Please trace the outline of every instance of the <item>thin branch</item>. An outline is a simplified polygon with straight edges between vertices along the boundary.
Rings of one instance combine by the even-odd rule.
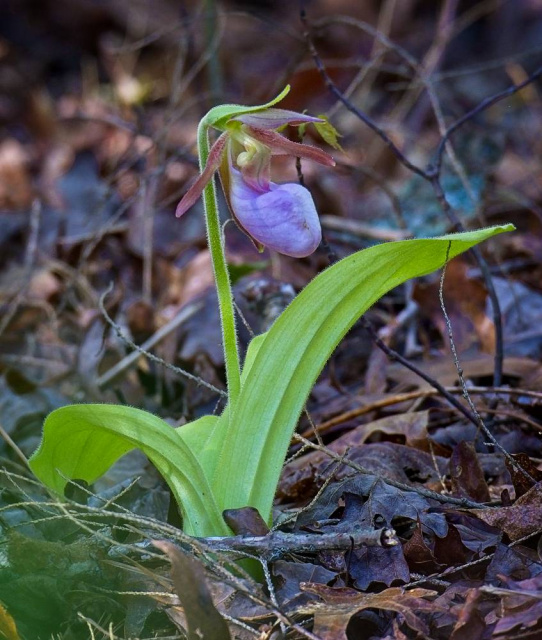
[[[377,332],[371,322],[363,316],[361,320],[363,326],[370,334],[372,339],[375,343],[390,359],[398,362],[413,372],[428,383],[435,389],[454,407],[459,411],[472,423],[478,427],[478,422],[474,414],[456,398],[437,380],[429,375],[396,351],[391,348],[379,337]]]
[[[437,148],[434,161],[427,169],[426,173],[431,177],[439,174],[442,162],[442,157],[447,140],[463,125],[474,117],[500,101],[513,95],[542,76],[542,66],[540,66],[524,80],[518,84],[514,84],[500,92],[484,99],[476,106],[448,127]]]
[[[304,34],[309,50],[316,66],[325,84],[330,91],[347,109],[355,115],[378,135],[400,162],[413,172],[426,179],[426,175],[424,170],[410,162],[402,152],[393,142],[389,136],[366,114],[351,103],[338,88],[328,74],[315,48],[310,35],[305,10],[301,9],[301,20],[305,29]]]
[[[99,303],[100,311],[107,322],[122,341],[135,351],[130,354],[104,374],[97,381],[97,386],[102,389],[127,368],[133,364],[141,354],[158,364],[222,396],[227,398],[227,393],[211,384],[181,368],[174,366],[146,350],[158,343],[170,332],[190,317],[199,309],[198,304],[182,310],[175,318],[157,332],[140,347],[124,334],[121,327],[109,316],[104,304],[105,299],[113,289],[112,282],[101,296]]]
[[[511,465],[515,469],[531,482],[536,485],[536,482],[528,472],[520,466],[514,458],[500,445],[486,425],[477,410],[471,398],[466,384],[456,348],[450,319],[445,306],[443,292],[446,269],[449,259],[451,244],[450,240],[447,246],[444,266],[442,270],[439,286],[439,298],[441,309],[443,313],[447,329],[450,346],[452,352],[454,364],[456,368],[460,385],[463,390],[463,396],[467,402],[476,421],[477,426],[481,429],[492,445],[500,451]]]
[[[327,448],[311,442],[307,439],[295,433],[294,438],[311,448],[324,453],[333,460],[342,461],[345,465],[364,475],[376,476],[384,483],[404,491],[413,492],[429,499],[433,499],[442,503],[448,503],[467,508],[479,509],[497,505],[490,505],[476,502],[466,498],[456,498],[452,496],[443,495],[436,492],[397,481],[378,474],[373,471],[366,468],[347,458],[346,459]]]
[[[495,329],[495,347],[493,381],[493,386],[500,386],[502,383],[502,378],[504,354],[504,340],[502,318],[500,303],[493,281],[489,266],[478,247],[474,246],[470,250],[473,254],[481,271],[488,293],[491,302],[493,321]],[[457,231],[465,231],[465,228],[448,202],[441,184],[439,175],[435,174],[429,180],[441,208]]]
[[[264,536],[248,536],[212,537],[198,539],[213,551],[232,551],[255,554],[269,561],[273,561],[284,555],[294,553],[316,553],[321,551],[346,550],[363,546],[374,546],[387,547],[396,546],[399,542],[393,529],[385,528],[376,530],[364,530],[358,531],[354,529],[350,532],[337,532],[321,534],[307,533],[290,533],[278,531],[272,532]]]
[[[391,396],[387,396],[373,402],[342,413],[331,418],[317,425],[316,428],[320,434],[324,433],[333,427],[374,411],[413,400],[440,395],[440,391],[434,388],[430,389],[421,389],[409,392],[401,393]],[[496,387],[469,387],[469,394],[474,395],[503,394],[510,395],[531,397],[538,400],[542,400],[542,392],[518,388]],[[456,387],[444,387],[447,392],[454,395],[463,394],[463,389]],[[305,437],[310,437],[312,433],[312,429],[308,429],[301,434]],[[296,451],[296,457],[300,453]]]
[[[412,163],[394,143],[388,135],[365,113],[353,104],[338,88],[329,76],[312,41],[305,11],[301,9],[301,16],[305,40],[316,67],[330,92],[377,135],[378,135],[395,156],[405,167],[431,184],[438,202],[447,217],[457,230],[465,230],[461,222],[447,200],[440,181],[440,173],[443,154],[450,136],[466,122],[492,105],[522,89],[542,75],[542,67],[538,68],[524,81],[486,99],[450,126],[443,135],[437,149],[435,162],[424,169]],[[500,386],[502,380],[503,346],[503,336],[502,321],[499,302],[489,268],[479,249],[474,247],[473,254],[481,269],[491,302],[496,335],[494,386]],[[409,55],[392,45],[388,45],[399,53],[414,70],[421,74],[426,85],[426,79],[417,62]]]

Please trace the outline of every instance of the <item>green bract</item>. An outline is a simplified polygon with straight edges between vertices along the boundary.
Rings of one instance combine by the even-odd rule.
[[[195,536],[224,535],[228,530],[221,517],[222,509],[250,506],[257,508],[266,521],[270,520],[272,503],[285,455],[296,424],[311,388],[331,353],[354,322],[385,293],[408,279],[430,273],[444,265],[448,248],[450,259],[494,235],[514,229],[512,224],[428,239],[411,240],[384,244],[356,253],[340,261],[317,276],[279,317],[268,332],[252,340],[245,362],[235,403],[219,417],[209,416],[175,429],[155,416],[131,407],[104,405],[73,405],[56,410],[45,421],[42,444],[29,462],[36,476],[57,493],[62,493],[69,477],[93,482],[118,458],[133,448],[140,448],[159,469],[179,502],[186,532]],[[217,111],[215,123],[226,116]]]
[[[291,89],[288,84],[278,96],[263,105],[249,107],[247,106],[230,104],[226,105],[222,105],[212,108],[203,119],[200,124],[207,128],[213,128],[225,131],[226,125],[231,118],[241,115],[261,111],[272,107],[284,99]]]

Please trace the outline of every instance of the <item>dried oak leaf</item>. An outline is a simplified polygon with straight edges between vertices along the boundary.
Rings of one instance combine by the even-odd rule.
[[[313,633],[328,640],[347,640],[346,629],[351,618],[357,613],[366,609],[377,609],[399,613],[410,628],[424,635],[428,635],[429,631],[427,623],[417,614],[421,613],[432,614],[443,611],[439,606],[427,599],[436,595],[435,591],[420,588],[410,590],[406,592],[400,588],[389,588],[377,594],[365,594],[350,588],[343,587],[335,588],[313,583],[301,583],[300,587],[305,592],[313,594],[322,599],[324,603],[311,603],[302,613],[314,613],[314,620]]]
[[[506,467],[511,476],[517,499],[528,492],[533,485],[534,484],[507,459],[505,461]],[[528,473],[535,481],[542,481],[542,473],[528,455],[524,453],[520,453],[513,455],[513,457],[520,467]]]
[[[485,582],[495,586],[499,586],[503,584],[501,576],[505,576],[509,579],[518,580],[524,580],[539,575],[542,571],[542,564],[536,551],[527,547],[522,546],[510,547],[504,544],[500,543],[497,547],[486,571]]]
[[[434,555],[433,550],[428,542],[424,537],[420,521],[417,525],[411,537],[403,546],[403,553],[410,569],[415,572],[426,574],[436,572],[442,569],[442,565],[438,563]]]
[[[433,552],[435,560],[442,565],[449,566],[466,563],[471,555],[468,548],[463,542],[460,532],[453,524],[448,523],[448,532],[444,538],[436,537],[433,548]]]
[[[192,556],[183,552],[174,544],[166,541],[155,541],[154,545],[167,555],[171,563],[171,574],[175,590],[181,602],[187,622],[189,640],[229,640],[231,637],[227,623],[217,610],[214,604],[205,579],[205,573],[202,565]]]
[[[338,524],[333,524],[331,530],[339,532],[350,531],[353,526],[369,530],[378,527],[393,527],[393,520],[397,517],[414,521],[420,521],[425,530],[433,531],[436,535],[442,537],[446,536],[448,529],[446,518],[443,513],[430,513],[429,510],[438,504],[412,491],[405,491],[387,484],[379,478],[372,475],[357,475],[331,484],[326,488],[313,506],[299,514],[296,524],[296,529],[303,529],[310,526],[315,522],[321,522],[331,518],[344,498],[344,509],[341,520]],[[327,528],[320,526],[318,531],[325,532]]]
[[[448,472],[448,459],[430,454],[412,447],[391,442],[378,442],[351,447],[347,456],[348,460],[362,467],[369,473],[408,484],[419,482],[434,484],[440,483],[440,476]],[[323,452],[317,452],[320,456],[303,456],[285,466],[279,485],[277,494],[280,501],[311,497],[322,483],[330,464],[330,458]],[[352,475],[353,469],[345,464],[334,470],[334,478],[338,480]],[[328,447],[341,455],[347,448],[341,438],[340,446],[333,443]],[[435,468],[435,461],[439,469]]]
[[[490,501],[490,494],[476,450],[473,443],[462,441],[455,446],[450,460],[450,472],[452,487],[454,494],[463,497],[470,498],[479,502],[486,502]]]
[[[354,581],[354,585],[357,589],[366,590],[373,583],[382,583],[389,587],[395,582],[407,583],[410,579],[409,567],[405,559],[402,547],[400,545],[387,548],[366,546],[352,552],[348,565],[350,575]]]
[[[482,593],[477,589],[469,589],[465,602],[459,610],[458,618],[449,640],[482,640],[487,626],[480,612],[479,601]]]
[[[514,541],[536,532],[542,530],[542,482],[539,482],[526,493],[517,500],[513,505],[506,507],[466,510],[489,525],[504,531],[510,540]]]
[[[524,630],[529,630],[532,634],[534,626],[540,630],[538,634],[542,635],[542,574],[533,578],[516,582],[507,580],[507,589],[498,589],[494,592],[502,596],[501,607],[502,614],[494,630],[494,637],[503,636],[508,638],[511,631],[519,627]]]
[[[272,571],[274,579],[277,600],[280,606],[283,611],[294,611],[301,603],[306,604],[309,598],[308,594],[304,593],[300,591],[300,583],[309,583],[328,584],[337,577],[336,573],[318,565],[306,562],[292,562],[279,560],[273,563]]]

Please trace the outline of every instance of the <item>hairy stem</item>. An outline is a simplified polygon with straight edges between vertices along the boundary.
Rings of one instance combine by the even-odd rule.
[[[240,366],[237,342],[232,290],[223,246],[215,183],[214,178],[207,183],[203,192],[203,201],[206,224],[208,245],[211,255],[216,285],[220,315],[229,402],[230,407],[234,406],[240,391]],[[208,127],[202,121],[198,128],[198,148],[200,167],[202,171],[208,160],[209,150]]]

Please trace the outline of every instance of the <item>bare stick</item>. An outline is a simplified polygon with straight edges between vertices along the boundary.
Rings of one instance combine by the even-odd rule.
[[[214,551],[233,551],[256,554],[268,561],[273,561],[284,555],[292,553],[316,553],[321,551],[340,550],[347,550],[364,546],[374,546],[389,547],[400,544],[393,529],[384,528],[376,530],[367,530],[318,534],[310,533],[289,533],[276,531],[263,536],[246,536],[216,537],[200,538],[201,542]]]
[[[414,400],[440,395],[440,391],[434,388],[432,389],[422,389],[410,392],[400,393],[393,396],[387,396],[351,410],[344,412],[316,425],[316,429],[321,434],[333,427],[371,412],[397,404]],[[514,389],[505,387],[469,387],[469,395],[503,394],[519,396],[524,395],[538,400],[542,400],[542,392],[535,391],[517,388]],[[454,395],[463,394],[463,389],[456,387],[444,387],[447,392]],[[312,433],[312,428],[301,433],[305,437],[310,437]],[[518,419],[525,419],[520,416],[517,416]],[[296,452],[297,458],[300,452]]]
[[[426,171],[430,176],[439,174],[441,166],[444,149],[447,141],[460,127],[474,117],[500,101],[516,93],[542,76],[542,66],[539,67],[523,81],[518,84],[514,84],[500,92],[484,99],[479,104],[449,126],[443,137],[442,137],[435,154],[435,159],[431,167]]]
[[[499,101],[515,93],[542,75],[542,67],[538,69],[522,82],[517,85],[513,85],[506,90],[487,98],[457,121],[450,126],[442,137],[437,149],[436,160],[433,164],[429,164],[425,169],[413,164],[393,142],[389,137],[368,115],[351,103],[330,78],[315,48],[311,38],[305,11],[301,10],[301,18],[304,28],[304,35],[309,51],[320,74],[330,92],[345,105],[345,107],[355,115],[378,135],[402,164],[411,171],[430,183],[437,199],[443,211],[450,221],[458,231],[465,229],[447,200],[440,181],[440,173],[442,158],[449,137],[467,121]],[[493,283],[489,268],[479,249],[475,247],[472,250],[482,272],[492,304],[493,320],[495,325],[496,339],[494,378],[494,386],[500,386],[502,380],[503,344],[502,321],[499,302]],[[393,48],[399,52],[413,69],[420,72],[418,63],[409,55],[405,55],[395,45]],[[424,84],[427,78],[423,77]]]
[[[451,245],[451,240],[447,244],[445,263],[441,275],[439,287],[439,299],[442,312],[444,316],[454,362],[456,367],[460,384],[463,391],[463,396],[469,405],[476,422],[477,426],[481,429],[492,445],[500,451],[511,465],[515,469],[530,481],[533,485],[537,483],[528,472],[520,466],[517,462],[497,441],[482,419],[475,406],[470,396],[459,360],[455,343],[450,319],[446,310],[443,294],[444,282],[447,264],[448,264]]]
[[[150,360],[168,369],[205,387],[222,396],[227,397],[226,392],[181,368],[175,366],[147,351],[157,344],[176,328],[191,317],[201,308],[201,304],[194,304],[181,310],[175,317],[140,346],[136,344],[124,334],[121,327],[111,319],[104,305],[104,300],[111,291],[114,285],[110,284],[108,288],[102,295],[99,302],[99,308],[107,323],[112,327],[119,338],[134,350],[99,378],[96,383],[99,388],[103,388],[135,362],[142,354]]]
[[[304,444],[313,449],[324,453],[333,460],[342,461],[344,465],[349,467],[361,474],[378,477],[384,483],[404,491],[410,491],[431,499],[444,503],[448,503],[467,508],[485,508],[491,505],[480,503],[464,498],[457,498],[440,494],[436,492],[406,484],[377,474],[377,473],[362,466],[349,459],[343,459],[343,457],[327,448],[311,442],[302,436],[297,434],[293,436]]]

